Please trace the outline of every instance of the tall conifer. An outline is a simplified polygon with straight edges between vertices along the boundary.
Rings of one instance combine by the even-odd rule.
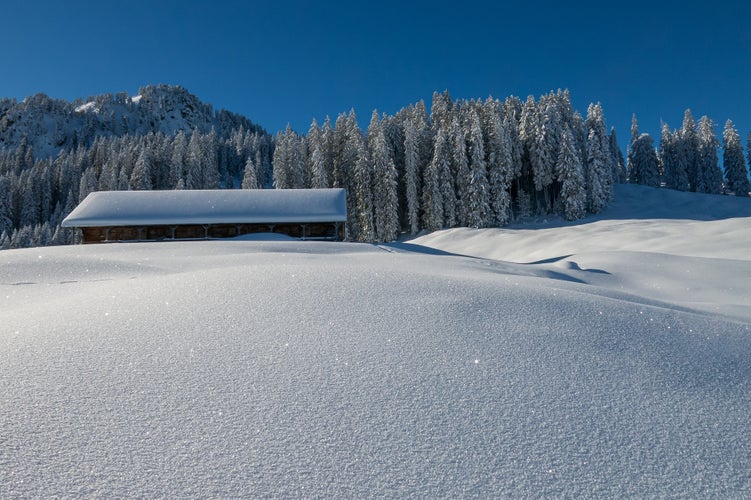
[[[747,197],[751,188],[749,184],[749,176],[746,166],[739,134],[735,128],[732,120],[727,120],[723,134],[723,146],[724,150],[723,161],[726,182],[728,189],[737,196],[742,196]]]

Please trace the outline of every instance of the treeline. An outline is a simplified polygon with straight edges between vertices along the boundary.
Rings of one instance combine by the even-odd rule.
[[[366,129],[361,129],[354,111],[313,123],[303,136],[288,128],[273,137],[244,117],[223,111],[216,113],[180,87],[145,87],[135,99],[123,94],[103,96],[75,106],[37,96],[21,103],[2,102],[0,118],[0,249],[75,243],[75,232],[59,228],[62,219],[93,190],[256,188],[346,188],[348,195],[347,238],[358,241],[391,241],[402,235],[453,227],[496,227],[535,216],[557,214],[571,221],[602,210],[611,201],[613,183],[630,182],[696,192],[749,195],[749,178],[739,134],[728,120],[721,145],[707,116],[695,123],[689,110],[679,131],[664,125],[658,150],[649,134],[640,134],[634,117],[626,161],[612,128],[608,134],[601,104],[589,104],[585,118],[573,109],[568,91],[553,92],[539,97],[453,101],[448,92],[434,93],[430,113],[422,101],[388,116],[374,112]],[[724,150],[722,170],[717,156],[720,145]]]
[[[655,148],[653,138],[648,134],[639,134],[637,118],[632,117],[631,139],[628,151],[628,163],[630,182],[657,187],[663,186],[674,190],[716,194],[724,193],[739,196],[749,196],[750,186],[749,177],[740,137],[732,121],[728,120],[724,127],[722,144],[717,138],[712,121],[706,116],[702,116],[697,124],[690,110],[685,110],[682,128],[673,130],[666,123],[662,123],[659,149]],[[723,169],[719,166],[718,149],[721,145],[723,150]],[[751,164],[751,133],[748,137],[749,164]]]
[[[32,149],[23,139],[15,150],[0,150],[0,248],[17,248],[74,243],[74,231],[59,228],[61,222],[91,191],[108,190],[184,189],[236,188],[248,162],[258,165],[257,174],[260,183],[270,185],[272,181],[273,138],[264,132],[245,130],[242,125],[223,139],[213,130],[208,133],[179,131],[171,137],[160,132],[137,136],[97,137],[89,147],[80,145],[74,149],[63,150],[54,158],[35,159]]]
[[[453,101],[447,92],[434,94],[430,114],[422,102],[410,106],[391,116],[374,113],[366,130],[361,130],[354,112],[339,115],[333,126],[329,118],[321,126],[314,120],[307,135],[299,135],[289,128],[277,135],[273,164],[274,186],[278,188],[303,188],[344,187],[348,193],[348,237],[360,241],[391,241],[401,232],[414,234],[424,229],[430,231],[454,226],[481,227],[500,226],[528,216],[556,213],[572,220],[601,211],[611,199],[613,183],[626,181],[624,161],[614,131],[607,133],[603,110],[599,104],[590,105],[585,119],[572,107],[568,91],[560,91],[524,101],[517,98]],[[253,186],[252,179],[244,185]]]

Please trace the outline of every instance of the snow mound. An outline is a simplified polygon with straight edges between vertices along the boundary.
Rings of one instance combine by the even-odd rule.
[[[603,214],[572,223],[563,222],[483,230],[462,228],[440,231],[412,239],[407,243],[450,253],[552,268],[590,286],[598,294],[624,293],[698,312],[716,314],[746,321],[751,320],[751,267],[751,199],[681,192],[631,185],[618,185],[614,202]],[[651,213],[661,218],[648,218]]]
[[[751,435],[747,432],[751,403],[751,323],[608,291],[586,282],[604,278],[612,260],[606,253],[531,265],[450,255],[413,245],[380,246],[344,243],[218,240],[32,249],[2,252],[0,294],[0,378],[4,385],[0,421],[0,455],[4,472],[0,496],[72,496],[355,497],[652,496],[745,496],[751,493]]]
[[[289,241],[298,240],[298,238],[294,238],[290,236],[284,234],[276,233],[252,233],[239,236],[232,238],[232,240],[237,241]]]

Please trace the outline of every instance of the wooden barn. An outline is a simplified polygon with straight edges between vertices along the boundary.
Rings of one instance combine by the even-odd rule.
[[[185,190],[163,191],[104,191],[91,193],[62,222],[63,227],[78,228],[82,231],[83,243],[100,243],[134,241],[191,240],[235,237],[257,233],[278,233],[302,239],[331,240],[343,240],[345,236],[346,208],[345,189],[258,189],[254,190]]]

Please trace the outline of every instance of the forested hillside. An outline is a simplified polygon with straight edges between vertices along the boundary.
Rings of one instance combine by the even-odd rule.
[[[70,103],[39,94],[20,102],[6,99],[0,102],[0,248],[72,243],[76,237],[73,231],[59,229],[60,222],[89,192],[98,190],[159,189],[203,189],[237,187],[236,180],[241,178],[249,158],[256,164],[260,182],[271,186],[271,163],[274,141],[272,136],[246,118],[224,110],[216,111],[180,87],[160,85],[141,88],[137,96],[131,97],[124,93],[113,95],[109,94]]]
[[[327,119],[321,127],[314,121],[307,135],[302,137],[289,128],[277,136],[273,165],[275,187],[286,188],[335,186],[347,188],[348,195],[348,237],[362,241],[391,241],[401,232],[414,234],[423,229],[432,230],[455,226],[482,227],[500,226],[518,218],[538,214],[560,213],[569,219],[581,218],[588,212],[597,213],[610,201],[613,182],[623,182],[626,178],[623,158],[613,132],[607,133],[602,107],[598,104],[589,105],[586,119],[572,108],[568,91],[560,91],[522,101],[518,98],[453,101],[447,92],[434,94],[430,115],[422,102],[404,108],[391,117],[373,112],[368,128],[363,132],[353,111],[339,115],[334,125]]]
[[[613,129],[608,132],[601,104],[590,104],[584,117],[572,107],[569,91],[554,92],[538,97],[454,101],[447,91],[433,94],[430,112],[421,100],[389,116],[374,111],[364,131],[353,110],[319,124],[315,119],[304,136],[288,127],[274,137],[244,117],[223,110],[217,112],[181,87],[161,85],[142,88],[137,96],[110,94],[71,103],[37,95],[21,102],[0,100],[0,249],[76,242],[75,232],[59,228],[61,220],[89,193],[95,190],[309,188],[342,187],[348,191],[348,239],[359,241],[391,241],[402,235],[453,227],[497,227],[532,216],[557,214],[571,221],[602,210],[611,200],[613,183],[628,182],[691,191],[748,195],[748,174],[739,135],[730,121],[724,131],[724,169],[720,169],[718,157],[719,142],[707,116],[695,123],[688,109],[682,129],[672,131],[664,124],[659,151],[648,134],[640,134],[634,117],[626,162]]]

